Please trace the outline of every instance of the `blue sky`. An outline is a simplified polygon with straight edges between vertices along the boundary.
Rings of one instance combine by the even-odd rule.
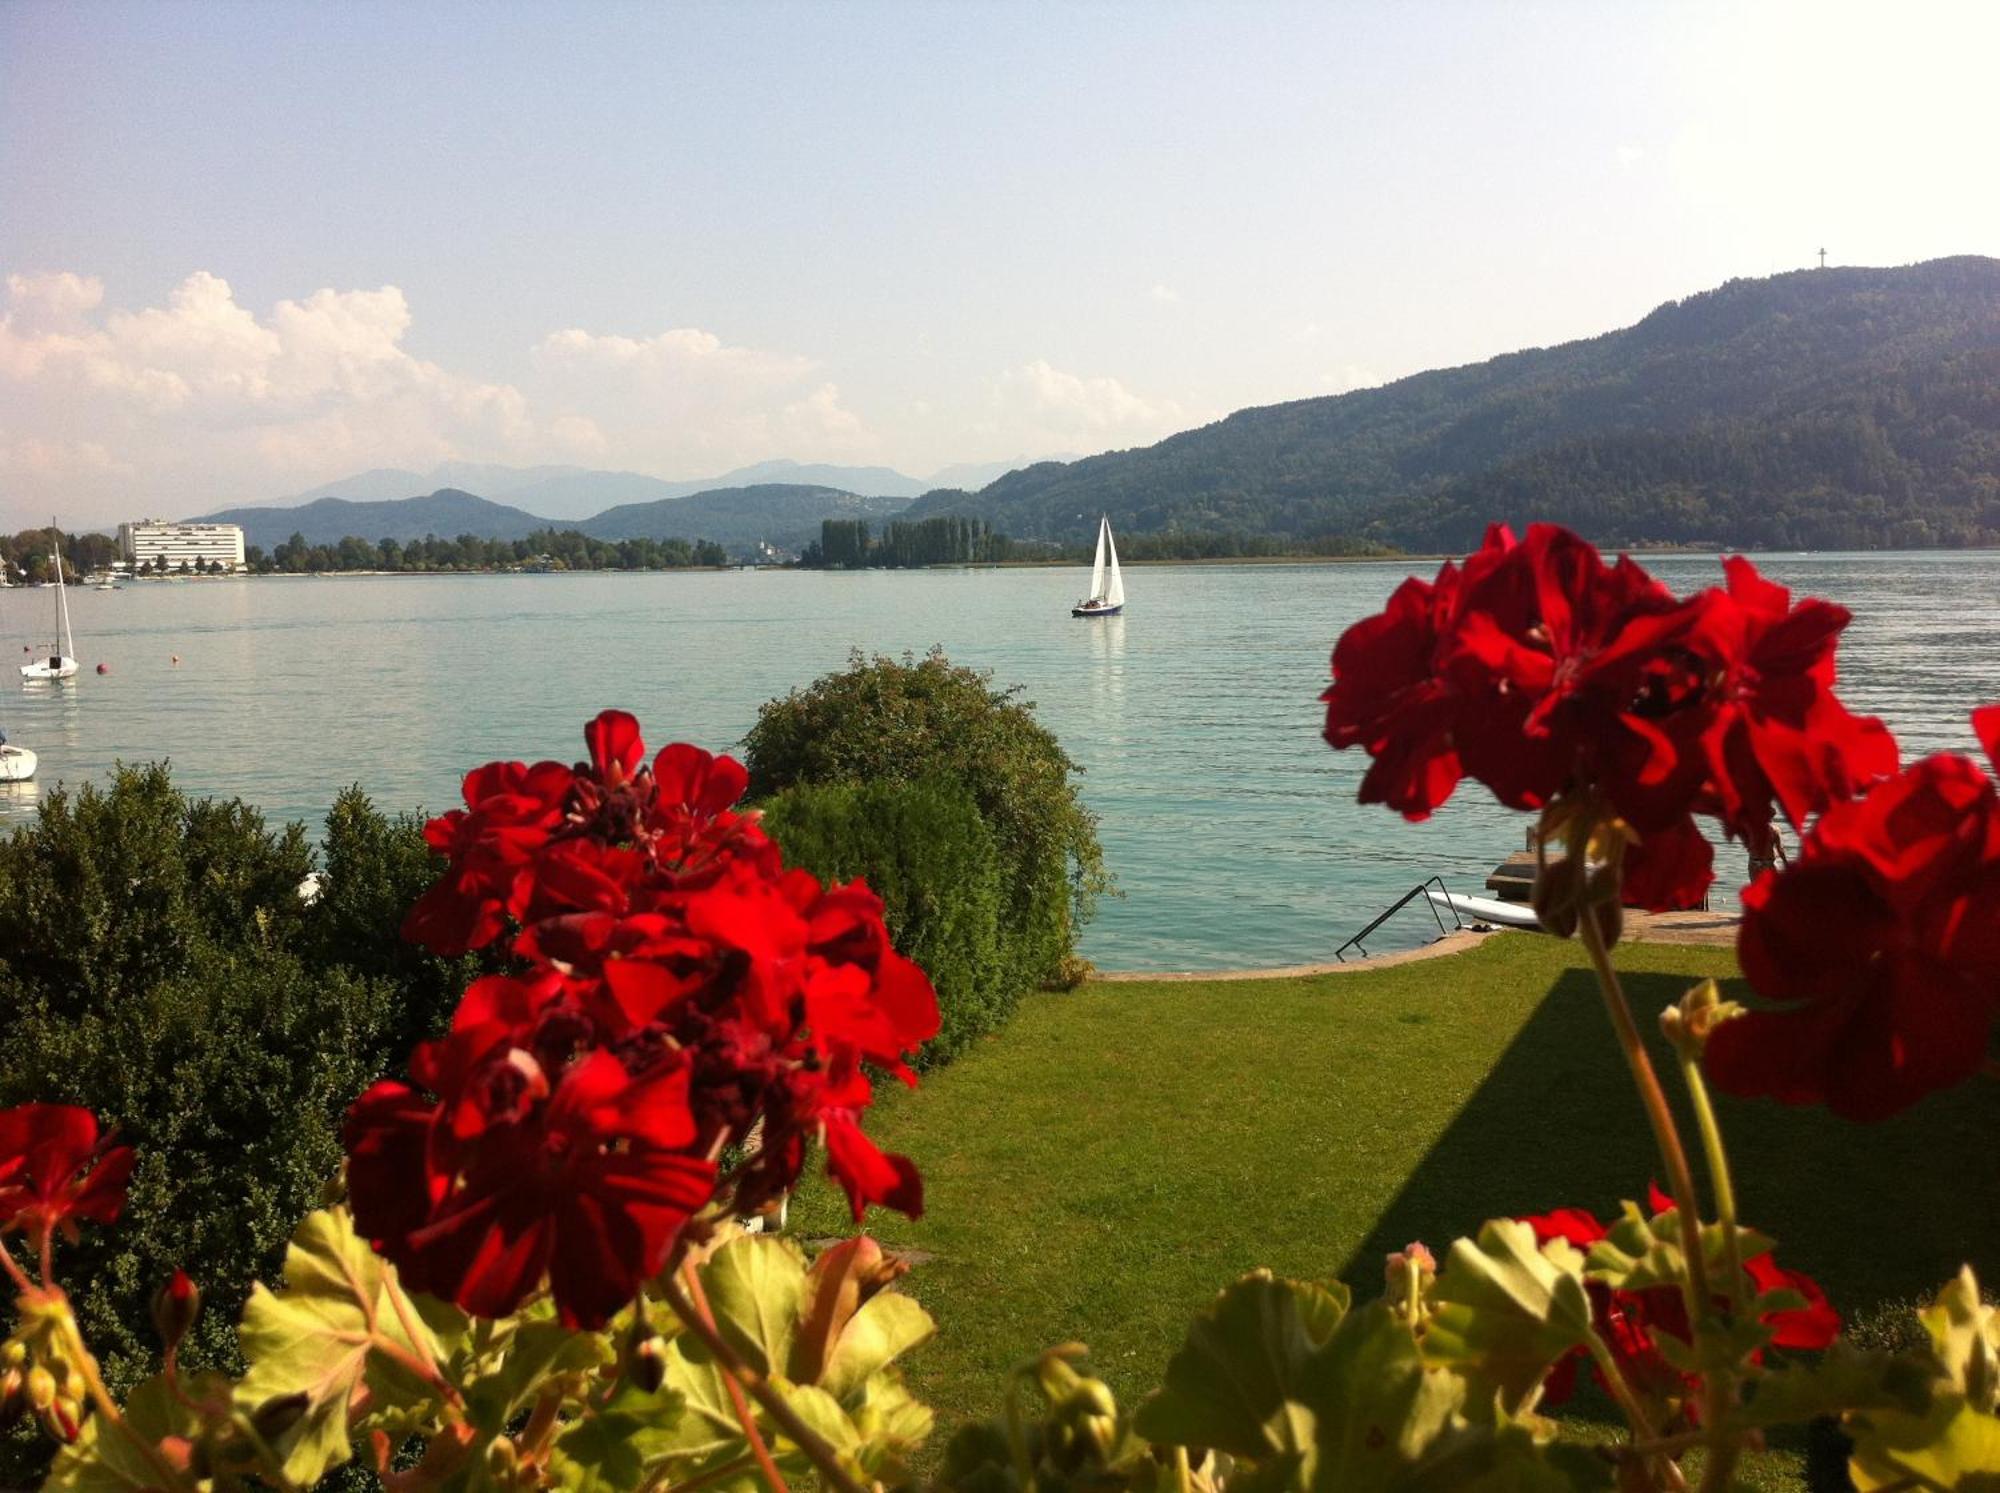
[[[56,507],[80,523],[274,498],[363,467],[468,460],[581,463],[692,478],[768,457],[887,463],[921,476],[947,464],[1138,445],[1247,405],[1314,395],[1625,325],[1668,297],[1808,263],[1823,242],[1837,263],[1893,263],[2000,248],[1988,67],[2000,50],[2000,6],[1972,5],[661,5],[11,4],[0,11],[0,524]]]

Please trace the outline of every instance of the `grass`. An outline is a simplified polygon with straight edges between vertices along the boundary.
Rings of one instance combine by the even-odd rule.
[[[1417,1238],[1438,1249],[1488,1217],[1583,1205],[1606,1215],[1658,1173],[1652,1144],[1579,948],[1547,938],[1502,934],[1461,955],[1354,974],[1251,982],[1102,983],[1029,1001],[1012,1025],[909,1093],[886,1096],[870,1127],[885,1148],[910,1153],[925,1173],[928,1211],[920,1222],[873,1214],[869,1226],[888,1244],[927,1252],[906,1284],[941,1323],[940,1335],[911,1359],[913,1385],[950,1426],[997,1413],[1006,1371],[1048,1343],[1080,1339],[1123,1403],[1155,1386],[1190,1317],[1230,1280],[1259,1265],[1293,1276],[1341,1276],[1365,1298],[1380,1293],[1383,1254]],[[1747,1219],[1781,1240],[1779,1259],[1815,1274],[1844,1311],[1934,1290],[1967,1258],[1995,1278],[1990,1201],[2000,1190],[2000,1157],[1980,1093],[1937,1095],[1901,1121],[1866,1128],[1766,1103],[1721,1105]],[[1636,944],[1617,952],[1643,1026],[1696,979],[1735,975],[1730,951]],[[816,1180],[794,1208],[793,1232],[809,1237],[849,1232],[844,1199]],[[1758,1470],[1762,1487],[1798,1487],[1777,1458]]]

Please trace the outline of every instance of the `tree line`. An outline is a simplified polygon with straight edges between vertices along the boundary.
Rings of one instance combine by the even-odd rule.
[[[508,570],[651,570],[728,565],[731,557],[722,545],[706,540],[634,538],[613,541],[593,538],[575,530],[543,529],[516,540],[487,539],[468,534],[453,539],[430,535],[406,542],[387,537],[375,542],[350,535],[333,544],[310,544],[297,532],[267,554],[259,545],[246,549],[246,562],[253,573],[396,572],[454,572]]]
[[[0,535],[0,565],[4,565],[4,579],[11,584],[37,584],[55,580],[50,527],[26,529],[11,535]],[[73,583],[83,574],[107,568],[121,557],[116,538],[100,533],[73,533],[55,530],[63,559],[64,579]]]
[[[938,565],[993,563],[1016,557],[1010,540],[979,517],[948,515],[919,520],[888,519],[879,536],[872,536],[869,522],[857,519],[824,519],[819,539],[808,543],[797,564],[803,569],[911,568]]]

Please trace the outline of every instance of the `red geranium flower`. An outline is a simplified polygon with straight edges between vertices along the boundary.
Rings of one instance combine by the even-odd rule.
[[[1676,1286],[1659,1286],[1636,1290],[1614,1289],[1601,1281],[1585,1280],[1595,1328],[1629,1383],[1642,1394],[1678,1403],[1692,1419],[1700,1381],[1680,1371],[1658,1350],[1659,1334],[1692,1343],[1683,1292]],[[1763,1313],[1760,1319],[1770,1331],[1773,1346],[1816,1351],[1830,1346],[1842,1323],[1817,1284],[1805,1274],[1779,1267],[1767,1251],[1744,1260],[1744,1270],[1758,1295],[1777,1290],[1793,1291],[1805,1298],[1806,1306]],[[1564,1209],[1525,1219],[1542,1244],[1559,1237],[1586,1254],[1592,1245],[1608,1236],[1607,1227],[1585,1209]],[[1543,1402],[1553,1408],[1571,1397],[1578,1367],[1591,1357],[1581,1346],[1559,1360],[1544,1383]],[[1655,1216],[1671,1211],[1674,1203],[1653,1187],[1649,1197]],[[1603,1376],[1593,1362],[1593,1373],[1601,1385]],[[1728,1299],[1718,1293],[1719,1306]]]
[[[129,1147],[109,1145],[109,1136],[100,1137],[97,1119],[87,1108],[35,1103],[0,1111],[0,1234],[16,1226],[37,1239],[60,1227],[68,1238],[76,1238],[76,1220],[113,1223],[122,1208],[135,1157]]]
[[[867,1064],[915,1081],[904,1061],[938,1030],[937,999],[925,975],[891,947],[880,900],[860,882],[828,888],[804,870],[788,870],[753,816],[733,812],[748,779],[739,763],[676,742],[648,763],[637,721],[614,710],[585,727],[590,760],[570,768],[492,764],[467,778],[468,808],[431,823],[431,841],[449,860],[442,880],[409,921],[410,935],[445,950],[493,941],[511,919],[521,976],[483,978],[468,989],[445,1037],[411,1054],[411,1084],[377,1084],[348,1115],[349,1183],[357,1225],[413,1285],[487,1316],[509,1312],[546,1279],[565,1321],[597,1326],[668,1262],[687,1219],[717,1195],[740,1215],[795,1184],[810,1140],[820,1139],[858,1214],[870,1201],[920,1212],[922,1184],[908,1158],[883,1155],[860,1131],[859,1115],[873,1100]],[[711,1158],[755,1141],[749,1160],[718,1180]]]
[[[1719,1087],[1738,1094],[1770,1096],[1791,1104],[1823,1104],[1850,1120],[1878,1120],[1905,1109],[1928,1093],[1957,1084],[1980,1069],[2000,1007],[2000,811],[1991,779],[1967,758],[1937,755],[1912,765],[1857,800],[1828,808],[1805,839],[1798,860],[1781,872],[1768,873],[1746,892],[1737,952],[1745,975],[1758,993],[1780,1005],[1744,1014],[1717,1027],[1707,1045],[1707,1065]],[[1973,718],[1991,756],[2000,737],[2000,707],[1988,707]]]
[[[661,1065],[636,1077],[606,1050],[591,1050],[551,1074],[531,1047],[503,1039],[480,1054],[457,1049],[458,1032],[429,1051],[431,1073],[455,1080],[444,1104],[433,1108],[400,1083],[378,1083],[357,1101],[345,1126],[355,1224],[415,1288],[453,1301],[478,1316],[511,1314],[546,1278],[565,1325],[597,1328],[635,1295],[641,1282],[659,1270],[686,1220],[708,1201],[714,1179],[709,1162],[682,1152],[696,1132],[686,1100],[688,1070]]]
[[[1705,740],[1720,818],[1762,854],[1769,845],[1773,809],[1781,809],[1794,828],[1803,829],[1812,814],[1853,796],[1897,769],[1895,740],[1878,719],[1854,716],[1834,695],[1836,641],[1851,617],[1847,609],[1812,598],[1794,605],[1788,589],[1762,578],[1748,559],[1733,556],[1724,562],[1731,613],[1739,632],[1729,648],[1719,710]]]

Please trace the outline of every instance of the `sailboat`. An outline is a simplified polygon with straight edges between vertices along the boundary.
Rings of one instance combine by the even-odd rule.
[[[1123,611],[1125,596],[1120,567],[1107,515],[1100,520],[1089,595],[1073,606],[1072,617],[1094,617],[1115,615]]]
[[[29,679],[56,679],[72,677],[78,671],[69,619],[58,535],[52,518],[51,534],[52,550],[56,579],[59,648],[47,657],[19,667],[22,677]]]

